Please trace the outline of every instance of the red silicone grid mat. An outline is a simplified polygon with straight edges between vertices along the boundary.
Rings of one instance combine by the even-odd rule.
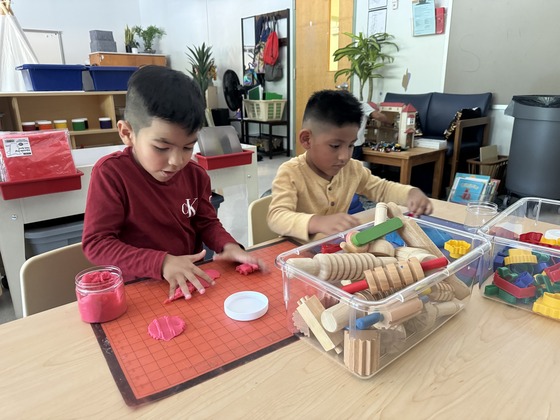
[[[287,240],[273,245],[259,248],[249,251],[267,262],[269,273],[256,272],[244,277],[235,270],[236,264],[228,262],[209,262],[200,266],[204,269],[215,269],[222,273],[215,286],[208,288],[205,295],[194,294],[191,300],[180,299],[169,304],[164,304],[168,291],[167,282],[148,279],[130,283],[125,286],[128,307],[127,312],[117,320],[103,324],[91,324],[116,383],[126,403],[133,406],[167,397],[234,368],[292,342],[298,339],[287,329],[281,272],[273,265],[277,254],[293,249],[296,245]],[[269,300],[269,310],[262,318],[249,322],[233,321],[224,314],[223,301],[234,292],[252,290],[265,294]],[[155,340],[148,335],[147,328],[152,319],[167,315],[181,317],[187,324],[184,332],[170,341]]]

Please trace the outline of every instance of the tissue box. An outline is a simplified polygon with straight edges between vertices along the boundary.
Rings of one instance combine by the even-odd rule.
[[[521,199],[510,206],[479,229],[479,234],[491,241],[493,249],[491,267],[480,285],[480,292],[487,298],[557,320],[560,320],[560,201],[538,198],[529,197]]]
[[[343,232],[281,254],[276,258],[276,264],[282,271],[288,325],[296,334],[360,378],[370,378],[439,328],[468,304],[473,285],[477,283],[490,249],[490,241],[477,235],[421,220],[404,219],[407,232],[417,229],[444,237],[451,241],[461,241],[471,246],[463,255],[455,255],[455,250],[447,251],[445,246],[439,251],[422,249],[417,246],[396,246],[401,241],[385,242],[377,240],[373,242],[379,251],[386,254],[397,253],[398,261],[383,259],[376,262],[386,264],[364,272],[364,264],[369,265],[375,257],[370,253],[349,253],[340,249],[350,232]],[[429,271],[429,260],[435,261],[443,254],[451,262],[445,267]],[[355,229],[357,233],[368,232],[373,226],[373,222]],[[346,289],[365,285],[366,289],[359,291]],[[445,333],[453,335],[458,333],[451,328]],[[352,280],[351,285],[342,287],[346,280]]]

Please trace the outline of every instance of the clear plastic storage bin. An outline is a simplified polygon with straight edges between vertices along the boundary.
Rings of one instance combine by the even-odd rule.
[[[521,308],[556,320],[560,319],[560,201],[540,198],[526,197],[516,202],[479,229],[479,234],[490,240],[492,244],[492,266],[480,285],[481,292],[487,298]]]
[[[488,270],[490,241],[478,235],[421,220],[404,217],[406,233],[399,229],[400,235],[392,233],[385,237],[397,255],[397,262],[382,257],[386,268],[378,267],[364,273],[363,268],[372,261],[372,247],[365,254],[341,251],[340,246],[349,232],[343,232],[278,255],[276,264],[283,272],[284,297],[286,302],[288,327],[302,338],[361,378],[369,378],[427,337],[466,306],[470,298],[473,285],[478,283],[480,275]],[[450,262],[446,267],[429,270],[426,264],[443,255]],[[365,276],[368,286],[365,290],[354,292],[348,289],[362,284]],[[353,231],[363,232],[373,227],[373,221]],[[418,247],[428,233],[431,246]],[[385,242],[380,254],[392,252]],[[457,331],[449,330],[449,334],[457,335]],[[353,279],[351,285],[346,285],[349,279]]]

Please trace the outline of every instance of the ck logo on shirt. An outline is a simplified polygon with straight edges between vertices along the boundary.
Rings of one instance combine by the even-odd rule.
[[[190,218],[196,215],[196,210],[194,206],[194,205],[198,199],[199,198],[194,198],[196,199],[192,199],[192,203],[191,204],[191,199],[186,199],[184,204],[183,202],[182,207],[182,213],[186,215]]]

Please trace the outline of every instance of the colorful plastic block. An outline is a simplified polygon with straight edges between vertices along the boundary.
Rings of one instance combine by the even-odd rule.
[[[523,288],[521,288],[513,284],[502,278],[495,272],[493,280],[493,284],[495,285],[503,291],[504,291],[516,298],[528,298],[536,296],[536,287],[533,285]]]
[[[532,285],[534,279],[533,279],[532,275],[527,272],[522,272],[518,277],[513,284],[516,286],[520,288],[525,288],[531,285]]]
[[[560,281],[560,264],[555,264],[555,265],[545,268],[544,271],[551,281],[555,282]]]
[[[371,242],[403,227],[403,223],[401,219],[397,217],[395,217],[384,222],[378,225],[371,227],[353,235],[352,235],[350,239],[353,244],[358,247],[363,246]]]
[[[492,284],[488,285],[487,285],[484,290],[484,294],[488,296],[494,296],[498,295],[499,289],[498,287]]]
[[[459,258],[464,255],[468,252],[471,246],[468,242],[460,240],[449,240],[444,244],[444,249],[448,251],[451,258]]]
[[[556,293],[544,293],[542,297],[540,297],[534,302],[533,307],[533,311],[541,314],[548,317],[556,319],[560,319],[560,294]]]
[[[528,264],[533,264],[537,263],[537,258],[529,250],[519,249],[510,249],[509,252],[508,257],[506,257],[504,261],[506,265],[515,264],[519,264],[523,263]]]
[[[514,282],[513,281],[518,277],[518,274],[513,272],[507,267],[501,267],[496,270],[496,271],[500,277],[508,281]]]
[[[498,293],[498,297],[506,302],[510,303],[511,304],[516,304],[517,302],[517,298],[509,293],[501,289],[499,289]]]

